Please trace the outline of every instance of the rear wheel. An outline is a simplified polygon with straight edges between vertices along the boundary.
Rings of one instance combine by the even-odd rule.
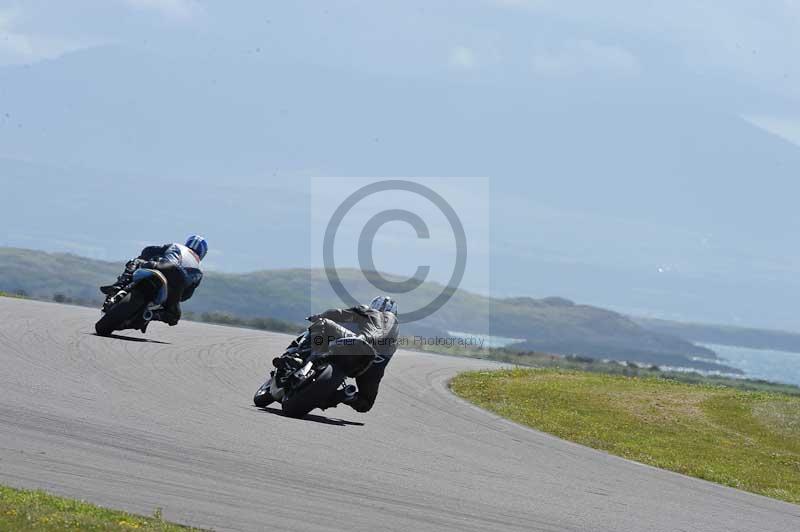
[[[113,331],[121,329],[121,325],[132,317],[141,310],[144,305],[143,299],[135,291],[127,294],[116,304],[109,309],[94,326],[97,334],[103,336],[109,336]]]
[[[313,382],[308,383],[299,390],[283,400],[282,405],[283,412],[288,416],[298,418],[302,418],[316,408],[327,403],[338,388],[345,378],[344,374],[336,370],[334,366],[330,364],[324,368],[320,374],[313,378]]]

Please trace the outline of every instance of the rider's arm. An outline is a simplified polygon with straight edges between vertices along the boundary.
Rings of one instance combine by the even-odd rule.
[[[144,248],[141,252],[138,258],[143,260],[150,261],[158,257],[162,256],[170,245],[165,245],[161,246],[149,246]]]
[[[383,312],[379,314],[377,322],[371,320],[363,329],[359,335],[374,347],[380,354],[389,356],[393,355],[397,347],[397,342],[399,331],[398,321],[393,313]]]
[[[151,269],[157,267],[159,260],[170,246],[169,244],[161,246],[149,246],[144,248],[137,259],[133,260],[128,263],[127,267],[132,270],[138,267]]]
[[[394,313],[387,312],[383,313],[384,321],[384,328],[386,332],[387,337],[396,339],[399,334],[399,322],[397,318]]]
[[[397,342],[399,335],[399,321],[394,313],[384,313],[385,323],[384,327],[385,333],[385,337],[389,342],[389,346],[386,350],[389,355],[393,355],[397,348]]]

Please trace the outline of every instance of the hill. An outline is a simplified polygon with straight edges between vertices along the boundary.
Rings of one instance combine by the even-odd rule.
[[[795,332],[724,325],[717,324],[691,323],[649,318],[631,318],[638,324],[649,330],[666,334],[679,336],[694,341],[703,343],[744,347],[755,349],[765,349],[800,353],[800,334]]]
[[[621,314],[592,306],[576,304],[563,298],[494,298],[459,290],[445,307],[424,321],[404,326],[403,333],[429,335],[451,330],[521,339],[520,349],[603,358],[711,369],[730,369],[708,362],[699,362],[693,358],[715,359],[713,351],[693,344],[677,336],[648,330]],[[208,272],[197,295],[184,306],[188,312],[224,312],[247,318],[266,316],[299,324],[308,313],[339,304],[330,289],[324,271],[304,269],[281,269],[240,274]],[[69,254],[55,254],[15,248],[0,248],[0,290],[11,292],[21,291],[33,297],[50,299],[57,294],[79,301],[101,301],[97,286],[112,281],[121,270],[121,263],[94,260]],[[368,300],[375,290],[357,270],[340,270],[340,276],[344,284],[358,300]],[[401,299],[401,323],[403,308],[414,309],[431,300],[443,287],[434,283],[424,283],[421,287]]]

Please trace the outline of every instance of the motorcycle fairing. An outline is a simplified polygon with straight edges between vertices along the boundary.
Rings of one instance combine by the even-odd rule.
[[[152,302],[153,306],[161,305],[166,301],[168,293],[168,285],[166,277],[161,272],[151,269],[141,268],[134,271],[132,280],[134,285],[146,279],[153,277],[157,278],[160,286],[157,293]]]

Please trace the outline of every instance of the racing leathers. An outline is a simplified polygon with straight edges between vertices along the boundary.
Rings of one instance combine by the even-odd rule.
[[[379,384],[384,374],[386,367],[396,350],[399,331],[399,321],[394,313],[375,310],[365,305],[360,305],[346,309],[332,309],[308,318],[314,322],[309,328],[311,338],[322,337],[322,344],[314,347],[315,350],[326,351],[329,344],[339,338],[358,336],[362,338],[376,350],[376,356],[372,364],[366,372],[356,378],[357,390],[355,397],[335,396],[327,407],[332,407],[343,401],[358,412],[367,412],[372,408],[378,394]]]
[[[127,263],[125,272],[120,276],[115,284],[101,287],[101,291],[106,294],[113,293],[130,282],[133,271],[139,268],[144,268],[158,270],[164,275],[168,282],[167,298],[159,315],[160,319],[170,325],[177,324],[181,316],[180,302],[190,299],[202,280],[203,275],[197,255],[183,244],[173,243],[160,246],[151,246],[145,247],[137,258],[132,260]]]

